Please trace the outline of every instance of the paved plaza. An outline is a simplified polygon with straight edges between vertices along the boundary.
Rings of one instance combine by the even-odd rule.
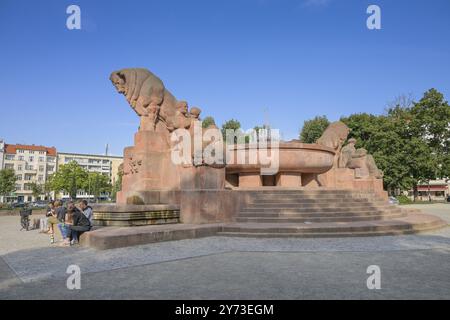
[[[0,299],[53,299],[70,298],[93,299],[353,299],[450,299],[450,227],[416,235],[371,237],[304,239],[288,238],[284,239],[270,238],[265,239],[216,237],[156,243],[147,245],[101,251],[80,247],[62,248],[50,245],[48,236],[35,231],[19,232],[18,216],[0,216]],[[66,286],[67,266],[76,264],[81,269],[81,290],[68,290]],[[438,216],[450,222],[450,204],[409,205]],[[366,271],[369,265],[378,265],[381,270],[381,290],[368,290],[366,283],[369,276]]]

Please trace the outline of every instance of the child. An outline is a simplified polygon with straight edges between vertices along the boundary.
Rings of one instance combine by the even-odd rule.
[[[65,217],[65,221],[62,223],[58,224],[58,228],[59,228],[62,235],[63,240],[60,246],[70,246],[70,234],[71,234],[69,226],[73,225],[73,210],[69,209],[66,214]]]

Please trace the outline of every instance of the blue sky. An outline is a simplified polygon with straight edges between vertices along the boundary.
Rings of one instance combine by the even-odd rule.
[[[410,94],[418,100],[428,88],[434,87],[450,98],[450,0],[385,0],[243,0],[139,1],[65,0],[44,1],[0,0],[0,136],[8,143],[30,143],[56,146],[59,151],[102,153],[107,142],[113,154],[121,154],[124,147],[132,144],[139,120],[121,95],[117,94],[108,79],[111,71],[127,67],[145,67],[157,74],[176,97],[202,109],[202,116],[212,115],[218,124],[232,118],[238,119],[245,129],[264,123],[267,118],[272,127],[279,128],[286,139],[295,138],[304,121],[318,115],[327,115],[331,121],[356,112],[383,113],[386,104],[400,94]],[[382,14],[382,30],[371,31],[366,28],[366,10],[369,4],[379,4]],[[74,3],[81,7],[82,30],[67,30],[66,25],[66,7]]]

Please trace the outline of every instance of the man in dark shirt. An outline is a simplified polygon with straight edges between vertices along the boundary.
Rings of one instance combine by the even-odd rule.
[[[68,232],[71,236],[72,240],[71,240],[70,244],[73,244],[78,243],[79,237],[80,234],[84,232],[89,231],[91,228],[91,224],[88,218],[75,206],[73,202],[68,203],[68,210],[73,212],[72,213],[72,217],[73,223],[72,225],[67,225],[68,231]]]

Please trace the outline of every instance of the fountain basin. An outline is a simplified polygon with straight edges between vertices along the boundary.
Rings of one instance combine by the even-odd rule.
[[[297,187],[317,185],[317,175],[326,172],[332,168],[334,160],[335,153],[334,149],[316,144],[307,144],[294,141],[280,143],[278,149],[274,149],[267,152],[269,158],[273,163],[267,164],[261,156],[256,145],[238,145],[233,147],[231,151],[233,162],[228,161],[226,168],[227,181],[231,186],[238,187],[279,186],[284,187]],[[267,174],[264,170],[270,167],[277,169],[276,172]],[[276,164],[276,156],[272,152],[278,152],[278,167]],[[237,152],[241,152],[241,161],[238,161]],[[254,152],[254,157],[250,156],[251,152]]]

